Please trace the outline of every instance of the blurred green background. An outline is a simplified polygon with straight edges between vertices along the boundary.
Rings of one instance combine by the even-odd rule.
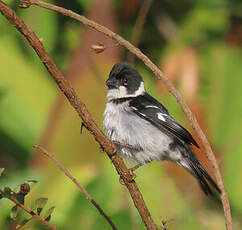
[[[33,150],[32,145],[39,144],[57,157],[85,187],[111,218],[119,229],[145,229],[139,216],[124,186],[119,183],[119,178],[111,163],[87,130],[80,134],[81,121],[66,99],[61,95],[54,82],[32,49],[1,14],[0,17],[0,167],[5,168],[5,172],[0,178],[0,187],[9,186],[13,188],[27,180],[34,179],[39,181],[26,198],[26,204],[30,205],[37,197],[49,197],[48,206],[56,206],[50,223],[61,229],[111,229],[106,222],[75,186],[55,165]],[[153,0],[146,19],[138,47],[155,62],[180,91],[197,117],[200,124],[209,139],[218,160],[229,196],[235,229],[242,229],[242,175],[241,171],[242,159],[242,105],[241,101],[242,89],[242,23],[242,5],[240,0],[183,0],[177,1]],[[101,128],[102,124],[106,90],[104,83],[112,66],[118,62],[127,60],[129,53],[124,48],[115,46],[115,42],[102,35],[63,15],[33,6],[26,10],[18,8],[19,1],[5,0],[38,36],[42,38],[44,45],[66,77],[72,84]],[[155,162],[137,170],[137,183],[156,223],[162,226],[162,220],[167,220],[168,229],[201,229],[216,230],[225,229],[222,205],[218,202],[204,196],[195,180],[182,169],[165,162]],[[144,1],[138,0],[74,0],[51,2],[84,15],[108,27],[130,41],[133,35],[137,16]],[[136,59],[134,64],[144,78],[147,90],[167,107],[171,114],[197,137],[175,100],[164,87],[140,61]],[[9,217],[12,202],[2,199],[0,203],[0,229],[7,230],[14,229],[14,223]],[[34,230],[47,229],[42,225],[34,220],[21,228]],[[97,54],[90,49],[92,44],[103,43],[107,48],[104,53]],[[196,154],[211,174],[210,165],[202,148]],[[23,214],[16,219],[20,221]]]

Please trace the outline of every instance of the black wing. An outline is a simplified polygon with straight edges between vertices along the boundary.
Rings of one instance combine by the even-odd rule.
[[[144,119],[148,120],[151,123],[159,129],[164,132],[167,132],[177,137],[182,140],[186,143],[188,144],[192,144],[199,148],[199,146],[190,133],[170,116],[166,108],[151,96],[150,95],[146,93],[145,95],[139,96],[134,99],[130,101],[130,105],[133,109],[134,114],[135,113]]]

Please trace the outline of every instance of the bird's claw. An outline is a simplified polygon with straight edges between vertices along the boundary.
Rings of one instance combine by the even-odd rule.
[[[123,180],[125,180],[130,183],[130,182],[134,181],[135,177],[136,179],[136,174],[131,170],[129,169],[127,173],[125,173],[125,179],[124,179],[120,176],[119,180],[120,184],[125,185],[125,181]]]
[[[142,165],[140,164],[138,164],[133,167],[128,169],[132,172],[132,173]]]

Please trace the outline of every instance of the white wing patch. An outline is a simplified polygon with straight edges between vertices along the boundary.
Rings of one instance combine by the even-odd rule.
[[[139,110],[137,108],[132,106],[131,108],[135,110]]]
[[[173,119],[173,122],[172,122],[174,126],[177,126],[175,127],[181,128],[181,127],[173,118],[166,114],[163,114],[163,116],[167,116],[169,121],[170,119],[172,121]]]
[[[160,109],[156,106],[150,105],[146,105],[148,106],[145,106],[145,108],[151,108]]]
[[[141,115],[145,117],[147,116],[143,113],[138,113]]]
[[[162,113],[158,113],[157,116],[159,120],[161,120],[165,122],[166,121]]]

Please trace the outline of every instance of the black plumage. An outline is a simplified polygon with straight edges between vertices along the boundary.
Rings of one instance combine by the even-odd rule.
[[[146,94],[134,98],[130,101],[130,105],[133,109],[134,107],[134,112],[138,115],[149,121],[159,129],[164,132],[168,132],[177,137],[181,139],[186,143],[188,144],[192,144],[199,148],[199,146],[190,133],[172,118],[169,114],[166,108],[151,96],[147,93],[144,93]],[[159,113],[160,113],[164,115],[164,120],[159,119],[157,115]]]
[[[222,192],[214,181],[202,166],[191,149],[189,145],[199,146],[190,133],[173,118],[170,115],[167,109],[159,102],[146,92],[143,80],[140,74],[127,63],[120,63],[115,65],[111,71],[108,79],[105,84],[109,87],[107,96],[108,100],[104,116],[104,126],[110,139],[115,142],[121,155],[126,158],[135,160],[138,164],[136,168],[142,165],[155,160],[167,160],[175,163],[184,168],[197,179],[202,189],[206,195],[212,195],[213,193],[211,186],[220,193]]]

